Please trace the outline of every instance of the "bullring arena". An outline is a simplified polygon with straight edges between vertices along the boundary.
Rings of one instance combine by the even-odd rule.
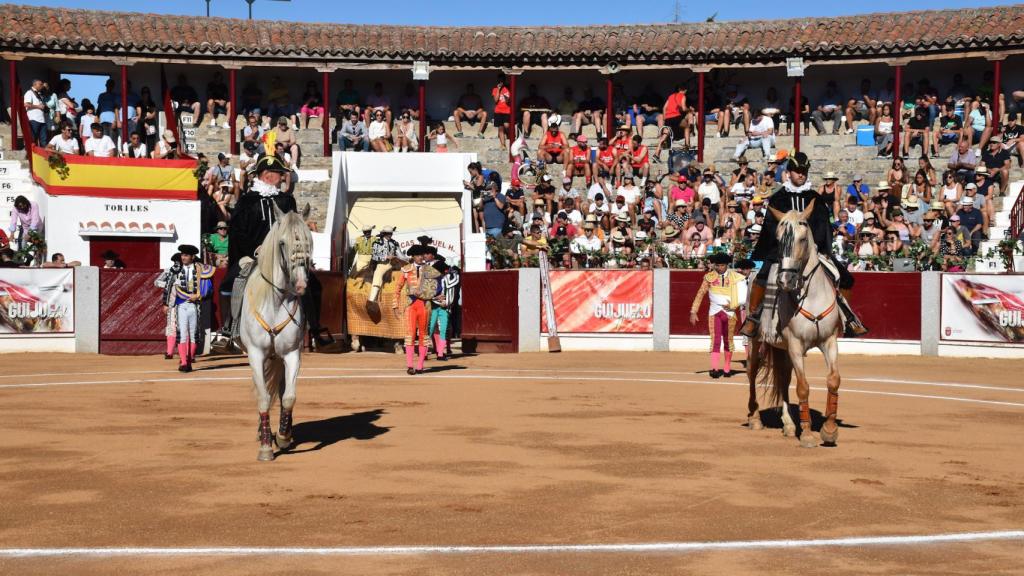
[[[0,387],[7,444],[0,460],[1,571],[12,574],[206,573],[561,574],[790,573],[799,565],[838,574],[1017,574],[1020,570],[1024,485],[1015,437],[1024,421],[1022,361],[903,358],[897,363],[865,356],[844,355],[840,439],[837,447],[802,450],[781,432],[777,409],[763,408],[764,431],[747,430],[745,383],[706,378],[703,355],[676,353],[578,353],[555,355],[485,355],[460,358],[410,379],[388,354],[307,357],[300,382],[295,447],[269,466],[255,461],[250,375],[241,358],[229,357],[200,362],[193,374],[179,375],[161,359],[29,354],[7,363]],[[812,379],[812,409],[823,406],[822,379]]]
[[[1024,575],[1024,469],[1018,445],[1024,416],[1024,5],[743,21],[744,9],[722,5],[722,21],[572,26],[391,26],[293,21],[295,14],[331,18],[328,2],[254,3],[289,18],[281,21],[102,11],[123,6],[98,0],[94,9],[0,5],[0,418],[0,574],[111,574],[650,575],[659,574]],[[749,385],[747,340],[733,332],[763,306],[765,317],[752,339],[808,348],[806,381],[796,368],[784,414],[764,383]],[[752,347],[763,366],[772,348]],[[748,414],[751,389],[760,405]],[[825,365],[838,350],[837,372]]]

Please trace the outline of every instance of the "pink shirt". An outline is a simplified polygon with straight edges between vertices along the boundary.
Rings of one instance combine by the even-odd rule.
[[[31,202],[27,213],[21,213],[16,208],[12,207],[10,215],[10,220],[9,231],[13,238],[19,225],[23,227],[26,232],[32,230],[38,231],[41,221],[39,214],[38,204]]]
[[[676,200],[682,200],[687,203],[692,203],[695,197],[695,191],[688,186],[681,188],[677,185],[670,190],[671,207],[674,207]]]

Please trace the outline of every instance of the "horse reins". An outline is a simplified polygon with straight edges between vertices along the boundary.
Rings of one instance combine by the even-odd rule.
[[[270,335],[272,345],[276,336],[282,332],[289,323],[295,323],[298,327],[299,323],[295,316],[298,311],[300,299],[296,298],[291,310],[285,309],[289,317],[273,327],[260,315],[254,304],[250,307],[258,324]],[[286,290],[278,286],[270,279],[265,274],[260,268],[260,277],[266,282],[275,290],[283,295],[286,295]],[[290,260],[284,253],[282,247],[281,251],[282,261],[286,262]],[[290,279],[290,274],[285,267],[281,267],[287,272]],[[304,256],[302,260],[308,260]],[[295,254],[292,259],[299,254]]]
[[[833,301],[824,311],[816,315],[804,308],[803,304],[809,294],[805,288],[810,280],[822,265],[820,258],[809,272],[805,276],[798,268],[780,268],[778,273],[789,272],[797,274],[799,278],[798,288],[800,295],[795,304],[798,308],[797,312],[815,325],[816,335],[820,337],[818,333],[820,322],[833,312],[838,303],[837,290],[833,289],[834,296]],[[791,243],[789,248],[792,248]]]

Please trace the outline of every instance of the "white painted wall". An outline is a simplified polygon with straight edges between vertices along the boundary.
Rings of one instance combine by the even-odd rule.
[[[46,196],[48,202],[46,236],[49,253],[62,252],[68,261],[76,260],[89,263],[89,238],[79,235],[80,224],[87,222],[119,221],[158,224],[174,224],[177,232],[173,237],[161,239],[160,256],[161,266],[169,262],[179,244],[187,243],[199,246],[201,240],[200,225],[200,205],[199,201],[165,200],[137,200],[71,196]]]

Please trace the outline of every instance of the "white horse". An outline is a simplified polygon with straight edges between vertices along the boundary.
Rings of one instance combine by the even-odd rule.
[[[809,405],[809,386],[805,372],[804,361],[807,351],[816,347],[823,352],[828,372],[827,387],[826,420],[820,431],[822,441],[829,445],[835,444],[839,435],[836,417],[840,382],[837,339],[843,324],[837,301],[837,289],[823,266],[807,220],[813,212],[815,200],[803,212],[793,211],[784,214],[773,208],[769,208],[779,223],[776,232],[779,243],[778,295],[777,307],[791,306],[792,316],[782,328],[779,340],[770,344],[764,336],[773,320],[768,310],[762,315],[761,328],[751,343],[751,357],[748,363],[748,377],[750,388],[748,422],[750,429],[762,428],[756,397],[755,385],[758,380],[771,388],[772,399],[781,403],[784,436],[794,436],[796,429],[788,410],[788,389],[792,370],[796,373],[801,425],[800,445],[809,448],[818,446],[811,428]]]
[[[239,334],[253,372],[253,381],[259,409],[259,461],[274,460],[273,443],[283,451],[292,444],[292,411],[296,397],[296,383],[301,361],[301,350],[305,336],[305,321],[300,299],[306,289],[312,242],[312,236],[305,222],[310,210],[308,204],[301,215],[294,212],[284,213],[274,204],[275,222],[260,247],[256,261],[245,286]],[[279,431],[275,437],[270,428],[269,410],[278,395],[281,401]]]

